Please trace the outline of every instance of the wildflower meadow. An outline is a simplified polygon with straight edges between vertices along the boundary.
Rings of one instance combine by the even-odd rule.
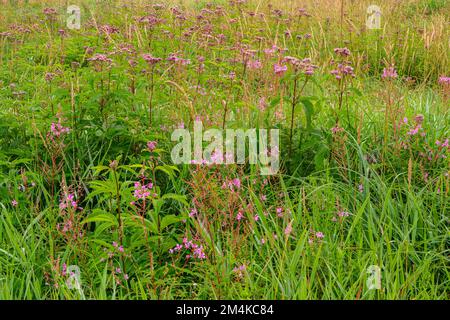
[[[450,2],[443,0],[304,0],[0,0],[0,300],[134,299],[153,300],[251,300],[445,300],[449,298],[450,128]]]

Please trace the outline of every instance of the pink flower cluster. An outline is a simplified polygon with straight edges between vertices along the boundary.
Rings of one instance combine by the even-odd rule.
[[[345,47],[343,48],[334,48],[334,53],[343,57],[347,57],[350,56],[350,52],[351,53],[349,49]]]
[[[173,248],[169,249],[169,253],[174,254],[172,253],[180,252],[184,249],[189,251],[190,253],[186,255],[186,259],[190,259],[190,258],[202,260],[206,259],[206,253],[205,255],[204,249],[202,245],[195,244],[192,240],[187,240],[189,239],[185,237],[184,239],[183,237],[183,244],[178,244]]]
[[[338,67],[330,72],[330,73],[335,76],[336,79],[339,80],[343,78],[348,76],[355,77],[354,71],[353,67],[347,64],[340,63],[336,66]]]
[[[423,130],[422,125],[423,119],[424,121],[424,116],[420,114],[418,114],[417,116],[416,114],[415,121],[416,123],[414,128],[410,129],[407,133],[408,135],[413,136],[417,134],[422,130]],[[425,136],[425,132],[423,132],[422,131],[421,136]]]
[[[207,165],[208,163],[209,162],[205,159],[201,159],[203,160],[198,161],[194,159],[192,159],[190,163],[192,164],[203,165]]]
[[[59,207],[60,209],[60,213],[63,218],[64,222],[56,224],[56,229],[62,233],[66,236],[68,236],[74,240],[83,238],[83,233],[76,225],[74,221],[74,211],[79,210],[83,210],[83,208],[78,206],[77,201],[76,203],[74,194],[70,193],[64,193],[64,195],[60,201]]]
[[[398,75],[396,70],[393,66],[389,66],[391,67],[385,68],[383,70],[382,78],[385,79],[394,79],[398,77]]]
[[[165,20],[161,18],[159,18],[155,15],[154,14],[150,14],[150,15],[137,18],[137,21],[141,23],[145,23],[152,27],[156,26],[165,22]]]
[[[342,132],[345,130],[337,125],[331,129],[332,133],[335,134],[340,133],[338,132]]]
[[[52,123],[51,126],[51,134],[55,137],[59,137],[69,132],[70,130],[70,128],[62,126],[60,118],[59,121],[56,123]]]
[[[57,13],[56,9],[47,7],[48,8],[44,8],[43,11],[43,13],[48,16],[52,16],[57,14]]]
[[[268,56],[274,56],[272,55],[276,52],[281,52],[286,51],[282,49],[275,45],[271,46],[273,47],[264,50],[264,53]]]
[[[73,229],[73,224],[72,220],[68,219],[62,224],[58,223],[56,226],[57,230],[60,231],[65,234],[66,233]]]
[[[242,278],[244,276],[246,269],[247,269],[245,264],[238,266],[233,268],[233,272],[238,278]]]
[[[45,79],[47,82],[51,82],[53,80],[56,75],[56,74],[49,72],[48,71],[45,75]]]
[[[76,200],[75,202],[74,194],[70,193],[66,194],[65,195],[60,201],[59,207],[62,211],[63,210],[70,208],[76,209],[80,209],[78,206]]]
[[[274,67],[274,73],[278,76],[283,76],[284,74],[288,69],[286,65],[275,64]]]
[[[232,191],[235,191],[240,189],[241,187],[241,182],[239,178],[235,178],[229,181],[224,181],[222,185],[222,189],[224,189],[228,188]]]
[[[189,217],[191,217],[191,218],[195,216],[198,213],[196,208],[192,208],[189,213]]]
[[[212,164],[219,164],[223,162],[223,154],[220,149],[215,149],[211,155],[210,162]]]
[[[112,59],[108,58],[109,57],[105,54],[96,54],[91,58],[87,59],[87,60],[95,62],[99,62],[103,63],[104,62],[108,64],[112,63]]]
[[[295,69],[297,71],[302,71],[306,75],[314,75],[314,70],[318,67],[315,65],[313,65],[310,58],[299,59],[294,57],[289,56],[285,56],[283,60],[284,61],[291,64]]]
[[[134,185],[134,197],[136,200],[145,199],[151,196],[155,196],[154,192],[152,195],[151,189],[153,188],[153,183],[143,184],[142,184],[139,182],[135,182]]]
[[[154,151],[156,149],[157,143],[156,141],[151,141],[147,142],[147,147],[150,152]]]
[[[113,241],[112,246],[113,244],[113,247],[117,248],[118,251],[123,253],[124,251],[124,249],[122,245],[119,246],[117,242]]]
[[[154,65],[159,62],[163,60],[160,58],[154,57],[150,54],[143,54],[142,57],[149,65]]]
[[[258,102],[258,109],[263,112],[264,111],[265,111],[268,106],[268,105],[267,101],[265,97],[261,97]]]
[[[287,237],[291,234],[292,230],[292,222],[290,222],[285,229],[284,232]]]
[[[119,29],[116,27],[109,25],[104,25],[100,27],[100,31],[106,34],[106,35],[110,35],[115,33],[119,33]]]
[[[174,53],[170,53],[168,58],[166,59],[169,61],[177,63],[181,65],[185,66],[191,63],[192,62],[188,59],[184,59],[179,57],[175,54]]]
[[[311,236],[308,241],[309,244],[314,244],[316,242],[320,243],[324,238],[325,236],[322,232],[318,231],[311,231]]]
[[[56,229],[67,237],[72,239],[75,240],[83,238],[84,234],[83,231],[77,231],[77,227],[74,224],[72,218],[66,218],[63,223],[59,223],[56,225]]]
[[[342,57],[340,62],[338,63],[336,68],[331,71],[330,73],[335,76],[336,79],[339,80],[343,79],[345,77],[355,77],[354,70],[349,61],[344,58],[346,58],[350,56],[350,50],[346,48],[335,48],[334,51],[335,54]],[[337,63],[333,60],[330,64],[334,64]]]
[[[247,62],[247,68],[251,70],[255,70],[260,69],[262,68],[262,64],[260,60],[250,60],[248,61]]]
[[[202,159],[199,161],[195,159],[193,159],[189,162],[192,164],[203,165],[208,165],[221,164],[225,162],[231,162],[233,158],[233,154],[231,153],[227,153],[223,154],[223,153],[220,149],[216,149],[210,154],[209,159]]]
[[[277,216],[281,218],[283,215],[283,208],[281,207],[277,207],[276,210]]]
[[[333,217],[332,220],[334,222],[338,221],[338,217],[340,221],[341,219],[342,221],[342,218],[350,216],[350,213],[346,211],[341,211],[343,210],[336,212],[336,216]]]
[[[449,139],[445,139],[445,140],[446,141],[442,142],[438,140],[437,139],[435,143],[436,145],[436,146],[444,148],[449,148]]]
[[[439,84],[444,85],[450,85],[450,77],[442,76],[441,76],[438,81]]]

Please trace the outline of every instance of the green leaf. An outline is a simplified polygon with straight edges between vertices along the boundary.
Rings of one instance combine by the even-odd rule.
[[[97,209],[98,210],[94,210],[93,214],[89,215],[82,223],[83,224],[91,222],[108,222],[112,224],[113,225],[118,225],[118,222],[116,218],[113,214],[105,212],[105,211]]]
[[[182,195],[175,194],[171,193],[169,193],[162,196],[161,199],[165,200],[166,199],[172,199],[182,203],[188,206],[188,204],[186,200],[186,196]]]
[[[310,130],[312,129],[312,118],[314,111],[314,107],[310,97],[303,97],[299,99],[301,100],[299,101],[303,104],[303,108],[306,116],[306,121],[307,129]]]
[[[179,169],[177,167],[168,165],[164,165],[162,166],[156,166],[155,170],[158,171],[158,170],[163,172],[170,176],[171,178],[175,177],[175,172],[179,172]]]
[[[168,216],[164,216],[161,222],[160,227],[160,231],[164,230],[167,227],[171,225],[181,221],[185,219],[185,217],[172,215],[166,215]]]

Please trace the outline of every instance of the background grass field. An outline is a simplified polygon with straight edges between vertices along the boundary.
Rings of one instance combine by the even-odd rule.
[[[449,152],[450,124],[449,3],[444,0],[364,1],[345,0],[152,1],[0,1],[0,299],[449,299]],[[281,130],[281,168],[277,175],[261,176],[258,165],[174,165],[170,159],[172,130],[182,127],[192,129],[194,119],[201,119],[206,128],[276,128]],[[380,30],[366,28],[367,7],[377,3],[382,11]],[[67,29],[67,7],[73,3],[81,8],[81,30]],[[380,267],[381,289],[369,289],[370,266]],[[74,288],[70,265],[80,268],[80,289]],[[341,54],[336,48],[348,48],[350,53]]]

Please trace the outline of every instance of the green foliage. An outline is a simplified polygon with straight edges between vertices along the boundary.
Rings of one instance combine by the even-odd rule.
[[[82,29],[67,30],[63,14],[65,8],[54,4],[57,14],[44,14],[41,2],[7,4],[0,14],[0,299],[448,299],[449,283],[448,255],[449,133],[448,85],[436,82],[439,76],[448,75],[448,30],[441,28],[448,14],[445,0],[429,0],[385,6],[385,26],[380,30],[360,29],[357,20],[365,14],[354,1],[349,3],[341,31],[338,17],[327,17],[331,9],[314,3],[310,18],[288,1],[235,3],[227,1],[175,1],[179,8],[124,5],[120,1],[82,2]],[[172,130],[181,126],[190,129],[198,116],[207,128],[280,128],[281,170],[274,176],[260,176],[260,165],[173,165],[170,155]],[[369,290],[366,285],[369,265],[381,267],[381,290]],[[81,290],[69,289],[67,268],[73,264],[81,270]],[[336,78],[331,72],[338,61],[354,68],[355,77]],[[310,58],[314,66],[312,76],[285,58]],[[399,77],[381,79],[384,69],[393,65]],[[332,48],[348,46],[351,55],[340,58]],[[153,65],[143,60],[143,53],[163,59]],[[287,71],[274,74],[274,64],[286,65]],[[175,53],[179,62],[167,61],[170,53]],[[253,69],[246,59],[262,63]],[[111,62],[94,59],[103,53]]]

